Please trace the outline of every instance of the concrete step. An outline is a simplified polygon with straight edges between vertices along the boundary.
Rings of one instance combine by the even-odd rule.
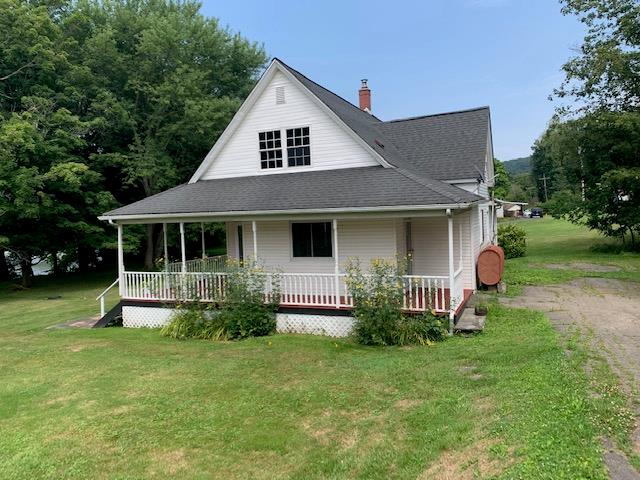
[[[486,316],[475,315],[475,311],[473,307],[464,309],[455,326],[455,330],[459,331],[470,332],[476,332],[484,330]]]

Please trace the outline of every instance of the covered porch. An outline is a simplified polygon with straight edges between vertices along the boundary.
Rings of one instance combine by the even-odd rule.
[[[461,210],[443,209],[429,212],[401,212],[373,215],[346,214],[329,219],[324,215],[288,216],[249,218],[244,217],[202,218],[175,217],[163,219],[164,263],[161,271],[130,271],[124,266],[123,231],[129,223],[156,223],[143,219],[129,219],[115,222],[118,234],[118,277],[116,283],[122,300],[148,305],[155,303],[170,304],[197,299],[202,302],[217,303],[225,299],[227,259],[255,261],[264,268],[265,282],[264,301],[279,303],[280,311],[347,312],[355,306],[345,281],[344,265],[350,259],[357,258],[365,271],[372,258],[408,258],[407,274],[402,276],[404,296],[403,307],[406,312],[420,313],[430,309],[453,319],[475,288],[473,261],[472,223],[474,216],[472,209]],[[299,224],[314,224],[326,229],[325,246],[328,250],[323,257],[296,256],[295,233]],[[225,222],[227,234],[227,255],[206,257],[204,226],[208,222]],[[184,227],[188,223],[199,223],[202,227],[201,248],[196,252],[187,252]],[[167,230],[178,227],[181,258],[171,262],[168,255]],[[274,298],[277,283],[278,298]]]

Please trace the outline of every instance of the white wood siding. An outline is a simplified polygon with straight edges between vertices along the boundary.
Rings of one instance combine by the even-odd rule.
[[[375,220],[338,220],[338,241],[341,272],[349,258],[359,258],[363,269],[367,269],[372,258],[383,258],[391,260],[406,255],[405,221],[401,219],[379,219]],[[259,221],[257,225],[258,256],[267,269],[291,273],[333,273],[334,265],[334,258],[293,258],[289,221]],[[447,220],[445,216],[411,219],[413,255],[413,275],[448,275],[448,239]],[[480,250],[479,209],[475,208],[454,215],[454,269],[459,269],[462,260],[465,289],[475,289],[475,265],[477,256]],[[237,257],[237,222],[227,222],[228,256]],[[253,240],[250,222],[244,222],[244,246],[245,258],[250,258],[253,254]]]
[[[472,216],[471,211],[466,211],[454,217],[454,225],[458,225],[458,229],[462,229],[462,243],[461,247],[462,251],[464,289],[470,289],[475,290],[476,285],[475,278],[475,268],[476,258],[472,253],[472,237],[473,237],[471,221]]]
[[[448,239],[447,220],[445,216],[440,217],[426,218],[415,218],[411,221],[413,256],[413,274],[448,275]]]
[[[227,142],[201,178],[208,179],[317,170],[321,170],[379,165],[378,161],[346,132],[298,86],[290,81],[280,72],[276,72],[272,79],[232,136]],[[310,126],[311,166],[287,167],[285,128]],[[283,168],[262,170],[260,166],[258,135],[260,131],[273,130],[282,129],[283,149]],[[285,87],[285,104],[276,105],[276,87]]]
[[[396,254],[396,222],[394,219],[360,220],[338,221],[338,242],[341,271],[349,258],[359,258],[362,266],[366,270],[372,258],[386,258],[394,261]],[[290,273],[334,273],[334,257],[316,258],[293,258],[290,231],[290,221],[267,221],[257,223],[258,256],[268,270],[275,269]],[[238,224],[230,221],[227,225],[228,236],[228,255],[237,259],[237,249],[235,239]],[[244,245],[246,258],[252,257],[253,245],[251,229],[251,223],[244,223]]]
[[[458,183],[452,184],[455,186],[464,190],[475,194],[488,199],[489,197],[489,193],[487,184],[483,182],[479,183],[475,182],[471,182],[469,183]]]

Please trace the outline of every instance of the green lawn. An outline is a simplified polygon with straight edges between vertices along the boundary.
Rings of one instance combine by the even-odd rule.
[[[616,245],[614,241],[602,237],[598,233],[562,220],[547,217],[543,219],[520,220],[516,223],[527,231],[527,256],[506,262],[506,281],[513,295],[519,293],[523,285],[560,283],[581,277],[595,276],[640,282],[640,254],[627,252],[617,253],[606,253],[616,250],[604,247]],[[549,264],[555,265],[562,264],[570,265],[576,262],[612,266],[621,270],[613,272],[595,272],[582,269],[569,268],[569,269],[545,268]]]
[[[97,312],[95,297],[112,279],[104,275],[88,278],[40,282],[28,292],[10,292],[8,286],[0,287],[0,478],[132,478],[367,478],[606,478],[598,436],[619,405],[593,398],[583,368],[579,347],[563,345],[542,314],[492,305],[485,333],[467,338],[457,336],[432,347],[398,348],[370,348],[324,337],[281,335],[232,343],[169,340],[156,331],[115,328],[90,330],[48,329],[44,327]],[[553,221],[530,222],[531,256],[524,261],[533,262],[557,249],[538,243],[536,227],[554,229]],[[568,235],[569,244],[582,231]],[[58,294],[62,299],[45,299]],[[566,348],[576,352],[565,356]]]

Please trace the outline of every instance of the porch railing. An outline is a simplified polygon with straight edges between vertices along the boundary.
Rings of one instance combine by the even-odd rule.
[[[186,270],[188,272],[198,273],[203,272],[224,272],[228,256],[224,255],[210,257],[193,259],[185,262]],[[169,263],[168,270],[169,272],[178,273],[182,272],[182,262],[174,262]]]
[[[224,300],[227,272],[123,272],[122,298],[134,300],[165,301],[187,301],[196,298],[205,302],[216,302]],[[267,277],[265,283],[265,301],[277,301],[282,306],[291,306],[329,308],[352,308],[354,304],[345,282],[345,275],[314,273],[264,273]],[[438,312],[449,311],[449,298],[453,298],[455,303],[458,298],[458,289],[454,286],[454,291],[448,291],[448,276],[439,276],[406,275],[402,277],[404,288],[403,308],[408,311],[423,311],[433,309]],[[279,284],[279,299],[273,299],[276,284]]]

